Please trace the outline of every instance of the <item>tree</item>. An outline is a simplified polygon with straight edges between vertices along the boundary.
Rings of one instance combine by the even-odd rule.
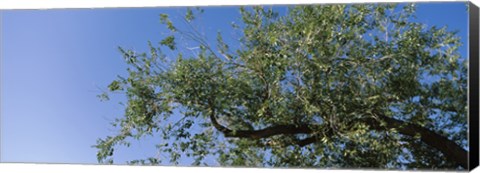
[[[240,8],[242,23],[232,27],[242,33],[238,43],[228,44],[222,39],[222,33],[218,33],[216,47],[212,46],[192,24],[203,10],[187,10],[187,14],[178,21],[186,24],[183,29],[175,25],[166,14],[159,15],[161,20],[171,32],[157,47],[149,43],[150,52],[140,54],[119,48],[129,66],[128,77],[120,77],[108,86],[110,91],[125,93],[127,97],[124,116],[113,123],[119,130],[119,134],[97,140],[98,162],[111,163],[115,146],[129,144],[129,140],[151,135],[163,141],[157,145],[159,152],[169,154],[168,162],[178,164],[179,157],[189,157],[194,159],[193,165],[205,164],[205,158],[215,158],[220,165],[245,166],[371,168],[408,168],[463,169],[468,167],[467,154],[467,60],[459,55],[458,48],[461,44],[459,37],[445,27],[429,27],[413,21],[415,14],[415,4],[357,4],[353,5],[313,5],[292,7],[284,14],[265,7]],[[196,54],[185,56],[188,52],[177,45],[178,38],[187,38],[200,46]],[[144,160],[133,160],[130,164],[160,164],[164,159],[152,157]],[[162,52],[167,48],[176,53],[176,58],[169,60]]]

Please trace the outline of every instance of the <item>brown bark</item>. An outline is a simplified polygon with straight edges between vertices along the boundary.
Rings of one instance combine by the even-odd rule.
[[[445,156],[448,159],[455,162],[464,168],[468,169],[468,152],[460,146],[454,142],[443,136],[428,129],[423,127],[398,120],[390,117],[382,116],[382,120],[386,122],[388,128],[395,128],[401,134],[411,136],[420,135],[420,140],[426,144],[441,151]],[[380,127],[378,122],[372,122],[368,124],[377,130],[383,129]]]
[[[219,124],[215,117],[215,113],[214,110],[210,116],[210,119],[215,128],[220,131],[227,137],[251,138],[256,139],[265,138],[276,135],[284,134],[288,135],[289,134],[310,134],[313,132],[311,128],[306,125],[299,126],[295,125],[278,125],[270,127],[265,128],[260,130],[232,130]]]
[[[379,121],[372,118],[365,120],[364,123],[368,124],[372,130],[382,131],[394,128],[402,135],[413,136],[420,135],[420,140],[426,144],[442,152],[447,159],[455,162],[464,168],[468,168],[468,152],[460,146],[447,138],[432,131],[426,128],[416,125],[385,116],[380,116],[380,119],[385,122],[385,126],[381,126]],[[218,122],[215,116],[215,110],[211,110],[210,119],[214,127],[221,132],[227,137],[250,138],[254,139],[267,138],[276,135],[310,134],[314,133],[314,129],[315,125],[277,125],[258,130],[232,130],[218,123]],[[302,140],[299,140],[296,144],[300,146],[304,146],[318,141],[319,137],[317,136],[312,136]]]

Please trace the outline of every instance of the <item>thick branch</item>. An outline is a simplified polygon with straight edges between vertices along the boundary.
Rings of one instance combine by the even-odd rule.
[[[215,116],[215,113],[212,109],[212,113],[210,115],[210,119],[215,128],[220,131],[227,137],[250,138],[256,139],[265,138],[276,135],[285,134],[285,135],[292,134],[309,134],[313,132],[311,128],[307,125],[297,126],[299,125],[278,125],[270,127],[265,128],[260,130],[232,130],[218,123]]]
[[[392,118],[385,116],[381,116],[381,119],[386,122],[386,126],[388,129],[395,128],[400,133],[404,135],[412,136],[420,135],[420,140],[426,144],[432,147],[437,149],[443,153],[447,159],[456,162],[464,168],[468,168],[468,152],[461,147],[453,141],[426,128],[413,124],[408,123]],[[368,121],[369,125],[376,130],[383,130],[386,128],[381,126],[377,121]]]
[[[468,152],[453,141],[426,128],[381,115],[380,117],[387,125],[382,127],[379,121],[372,118],[364,121],[374,130],[382,131],[394,128],[401,134],[414,137],[412,136],[420,135],[420,140],[426,144],[441,151],[447,159],[455,162],[464,168],[468,168]],[[300,134],[313,134],[314,132],[313,125],[278,125],[269,127],[259,130],[232,130],[218,123],[218,122],[215,116],[215,110],[212,109],[210,116],[211,121],[214,127],[221,132],[227,137],[249,138],[256,139],[265,138],[281,134],[285,135]],[[314,136],[298,141],[296,145],[303,146],[316,142],[318,137]]]
[[[310,137],[309,137],[305,139],[297,141],[296,144],[302,147],[308,145],[317,141],[318,139],[318,137],[314,136]]]

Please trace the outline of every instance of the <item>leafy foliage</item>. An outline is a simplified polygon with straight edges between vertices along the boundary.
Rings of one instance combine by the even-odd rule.
[[[232,26],[242,32],[239,45],[229,46],[218,32],[216,48],[209,45],[192,26],[185,30],[175,26],[166,14],[160,15],[161,21],[174,33],[163,40],[159,44],[179,53],[175,59],[167,61],[160,48],[150,45],[150,54],[138,54],[120,49],[129,66],[127,78],[120,77],[108,86],[109,90],[124,92],[128,97],[124,117],[116,120],[114,124],[119,126],[119,132],[116,136],[99,139],[97,143],[99,163],[112,163],[114,147],[118,145],[129,145],[128,140],[151,135],[163,140],[157,147],[159,152],[169,154],[166,158],[155,157],[128,162],[132,164],[160,164],[164,161],[178,165],[181,157],[193,158],[193,165],[207,165],[206,158],[216,158],[218,165],[231,166],[318,167],[357,168],[435,168],[462,169],[462,160],[448,152],[437,143],[453,146],[463,153],[467,145],[467,60],[461,57],[457,50],[461,43],[455,32],[451,32],[446,28],[430,27],[411,21],[415,13],[414,4],[403,5],[385,4],[372,5],[358,4],[354,5],[315,5],[290,7],[286,15],[265,7],[241,7],[242,24]],[[184,57],[184,53],[175,47],[175,37],[184,36],[198,43],[200,52],[194,56]],[[203,11],[199,9],[195,11],[189,9],[184,19],[190,25]]]

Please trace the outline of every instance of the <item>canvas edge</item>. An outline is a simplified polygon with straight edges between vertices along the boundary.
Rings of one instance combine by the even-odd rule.
[[[479,165],[479,8],[473,3],[469,1],[469,41],[468,45],[469,51],[468,50],[469,56],[469,116],[469,170],[471,171]]]

